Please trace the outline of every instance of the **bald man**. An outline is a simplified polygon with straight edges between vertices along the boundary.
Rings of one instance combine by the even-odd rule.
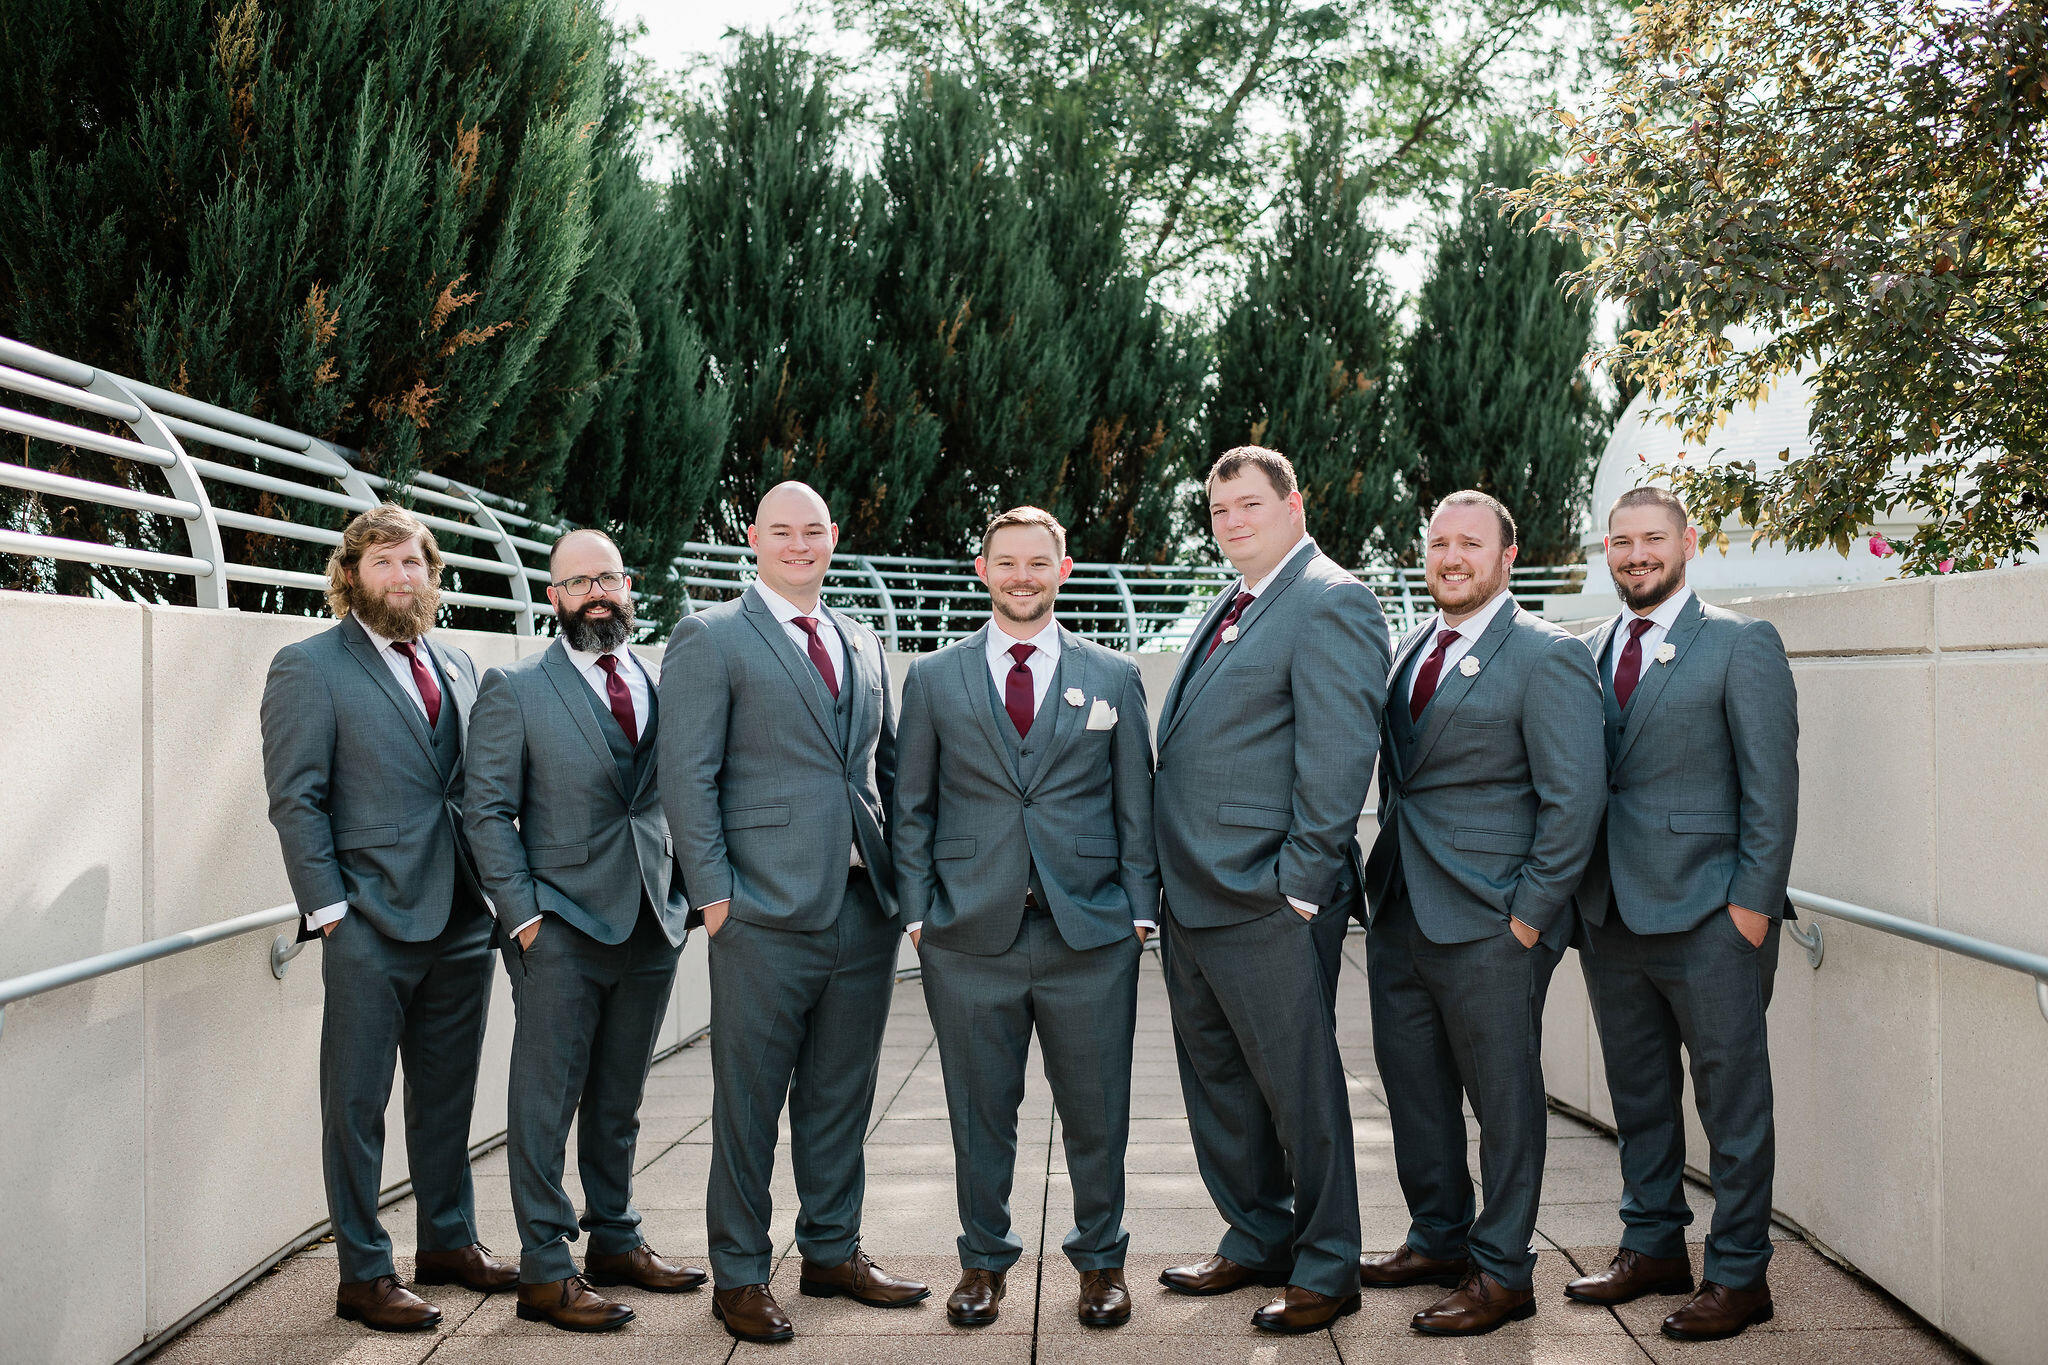
[[[821,496],[802,483],[783,483],[765,495],[748,530],[759,579],[737,599],[683,618],[667,647],[660,688],[665,718],[659,741],[662,792],[689,901],[701,907],[708,936],[714,1087],[707,1217],[716,1317],[741,1341],[787,1341],[794,1329],[767,1287],[773,1260],[770,1185],[781,1110],[789,1102],[802,1293],[895,1308],[926,1299],[928,1286],[888,1275],[862,1251],[863,1138],[874,1095],[901,929],[884,820],[893,785],[895,731],[880,641],[872,631],[822,605],[819,594],[839,533]]]

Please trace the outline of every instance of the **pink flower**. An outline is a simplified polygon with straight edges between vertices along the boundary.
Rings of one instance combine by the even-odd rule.
[[[1887,540],[1880,534],[1872,534],[1869,539],[1869,549],[1874,556],[1881,558],[1889,556],[1892,552],[1892,548]]]
[[[1940,561],[1936,568],[1939,574],[1949,574],[1953,569],[1955,561],[1951,558]]]

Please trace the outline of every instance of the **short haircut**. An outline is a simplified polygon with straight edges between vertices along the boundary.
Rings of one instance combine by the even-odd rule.
[[[1229,449],[1214,462],[1205,480],[1205,489],[1212,489],[1216,483],[1237,477],[1249,468],[1255,467],[1263,471],[1277,493],[1283,498],[1298,491],[1299,485],[1292,462],[1281,453],[1261,446],[1247,445]]]
[[[550,546],[550,573],[551,577],[560,545],[573,536],[584,536],[596,538],[611,546],[615,552],[619,552],[622,564],[624,559],[616,542],[605,532],[596,528],[573,528],[555,539]]]
[[[1049,531],[1054,539],[1058,556],[1064,558],[1066,554],[1066,532],[1060,522],[1050,513],[1040,508],[1028,505],[1013,508],[995,515],[988,523],[982,539],[981,554],[986,559],[994,534],[1002,528],[1014,526],[1037,526]]]
[[[1684,502],[1670,490],[1660,486],[1645,485],[1626,490],[1612,504],[1608,516],[1610,525],[1614,513],[1626,507],[1649,505],[1663,507],[1675,517],[1681,532],[1691,524],[1689,512]]]
[[[331,553],[326,569],[328,584],[325,594],[331,612],[338,618],[349,615],[361,590],[356,576],[363,556],[373,548],[417,539],[429,571],[429,581],[438,589],[445,563],[433,533],[410,509],[386,501],[353,517],[342,533],[342,544]]]
[[[1518,544],[1516,523],[1508,509],[1498,498],[1479,490],[1467,489],[1454,492],[1446,496],[1439,502],[1437,511],[1452,506],[1481,506],[1491,511],[1497,520],[1503,539],[1503,549],[1514,547]]]

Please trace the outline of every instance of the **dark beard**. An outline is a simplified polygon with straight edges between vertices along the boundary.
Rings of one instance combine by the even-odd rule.
[[[594,618],[588,616],[592,603],[561,615],[561,633],[569,647],[583,653],[596,654],[609,653],[626,643],[634,626],[632,606],[607,601],[611,614]]]
[[[1621,575],[1611,572],[1617,595],[1628,608],[1639,613],[1653,609],[1676,593],[1684,585],[1684,570],[1682,562],[1664,575],[1648,580],[1632,596],[1631,585]]]
[[[393,607],[385,598],[373,595],[357,583],[349,608],[367,629],[389,640],[403,642],[417,640],[432,627],[439,611],[441,594],[438,585],[425,585],[414,593],[411,606],[403,608]]]

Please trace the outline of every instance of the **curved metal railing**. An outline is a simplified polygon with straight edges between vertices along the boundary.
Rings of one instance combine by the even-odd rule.
[[[2048,958],[1895,915],[1795,889],[1788,890],[1788,898],[1795,907],[2019,972],[2034,979],[2036,1002],[2044,1019],[2048,1021]],[[1821,925],[1817,922],[1805,929],[1794,923],[1784,925],[1787,933],[1805,952],[1811,968],[1818,971],[1825,957],[1825,941]]]

